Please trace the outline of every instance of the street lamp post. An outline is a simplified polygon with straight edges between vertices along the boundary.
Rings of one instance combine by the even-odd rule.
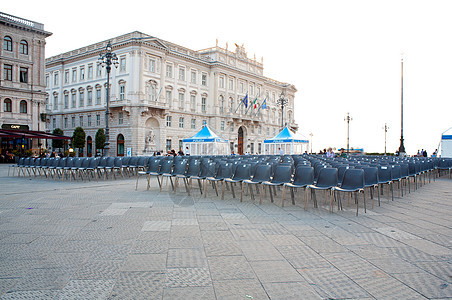
[[[284,106],[288,104],[288,99],[284,98],[284,92],[282,92],[279,99],[277,100],[277,104],[280,105],[281,105],[281,128],[284,128]]]
[[[354,120],[350,116],[349,112],[347,112],[347,116],[343,119],[347,122],[347,154],[349,154],[349,125],[350,121]]]
[[[112,46],[109,40],[104,53],[101,52],[97,63],[103,67],[106,67],[107,75],[107,82],[106,101],[105,124],[105,136],[106,140],[104,150],[104,156],[108,156],[109,146],[109,112],[110,90],[110,77],[111,67],[112,63],[116,68],[118,65],[118,59],[115,53],[112,53]]]
[[[312,132],[309,134],[311,138],[311,142],[310,149],[311,147],[310,151],[311,155],[313,153],[312,150],[312,141],[313,133]]]
[[[387,126],[387,123],[385,123],[384,128],[383,128],[385,132],[385,136],[384,151],[385,156],[387,152],[386,144],[387,138],[386,140],[387,134],[387,132],[389,128],[389,126]]]
[[[401,131],[400,146],[398,152],[399,152],[399,156],[403,156],[405,153],[404,141],[403,134],[403,58],[402,56],[401,63]]]

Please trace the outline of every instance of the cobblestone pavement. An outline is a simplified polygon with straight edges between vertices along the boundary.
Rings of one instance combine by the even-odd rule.
[[[232,198],[232,191],[226,191],[224,201],[209,186],[207,198],[201,197],[197,184],[193,183],[192,196],[188,196],[182,183],[176,193],[170,192],[170,183],[160,193],[155,177],[151,181],[151,189],[147,191],[144,177],[135,191],[136,178],[88,182],[63,181],[41,178],[7,177],[8,166],[0,164],[0,299],[328,299],[452,299],[452,180],[442,177],[400,198],[396,190],[394,201],[388,201],[387,194],[382,198],[380,208],[375,201],[373,210],[367,194],[367,213],[360,207],[359,216],[355,216],[355,205],[343,195],[344,210],[331,213],[319,193],[320,208],[303,209],[303,190],[296,194],[296,206],[291,205],[289,196],[284,207],[280,206],[281,192],[275,197],[279,201],[272,204],[267,193],[262,205],[245,196],[243,202]]]

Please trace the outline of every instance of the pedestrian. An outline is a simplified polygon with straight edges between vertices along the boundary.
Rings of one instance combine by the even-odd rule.
[[[434,152],[433,152],[431,157],[434,158],[438,157],[437,156],[437,150],[436,148]]]
[[[281,148],[277,149],[279,150],[279,155],[284,155],[284,153],[282,149]]]
[[[180,148],[177,154],[180,156],[184,156],[184,151],[183,153],[182,148]]]
[[[335,156],[335,155],[331,147],[329,147],[327,151],[326,156],[328,158],[334,158]]]
[[[190,147],[186,146],[185,153],[186,156],[189,156],[190,155],[189,148]]]
[[[427,157],[427,150],[424,150],[422,154],[423,154],[423,157]]]

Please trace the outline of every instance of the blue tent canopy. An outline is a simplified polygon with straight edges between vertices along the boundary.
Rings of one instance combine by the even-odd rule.
[[[295,134],[291,132],[287,126],[281,131],[281,132],[274,137],[269,139],[264,140],[264,143],[289,143],[293,142],[300,143],[309,143],[309,141],[307,140],[301,139],[295,136]]]
[[[191,137],[189,138],[183,139],[184,144],[185,143],[200,142],[226,142],[228,141],[220,137],[211,130],[208,126],[209,125],[204,125],[202,129],[197,133]]]

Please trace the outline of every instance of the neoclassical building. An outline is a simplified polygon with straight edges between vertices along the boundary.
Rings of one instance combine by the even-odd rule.
[[[296,131],[298,127],[294,120],[294,100],[296,89],[293,85],[265,77],[263,73],[263,62],[248,58],[244,46],[235,45],[235,49],[222,48],[217,45],[211,48],[195,51],[143,33],[136,31],[46,59],[47,129],[50,133],[55,128],[62,128],[65,135],[71,136],[77,126],[83,127],[87,136],[86,156],[93,155],[95,135],[99,128],[105,128],[106,84],[106,71],[97,61],[109,40],[118,59],[118,68],[112,68],[110,80],[111,88],[109,125],[110,129],[110,155],[124,155],[129,151],[134,155],[149,155],[156,151],[178,150],[182,145],[182,140],[196,133],[206,123],[221,136],[229,140],[230,150],[236,153],[263,153],[263,142],[265,138],[273,136],[281,129],[281,106],[276,104],[282,93],[289,103],[284,107],[284,122]],[[248,95],[248,109],[242,102]]]
[[[0,51],[0,63],[2,71],[0,77],[0,101],[1,105],[0,114],[1,129],[10,130],[20,130],[21,132],[45,130],[45,100],[46,94],[45,75],[45,39],[52,34],[44,30],[43,24],[0,12],[0,34],[2,43]],[[2,152],[18,149],[23,145],[25,149],[33,149],[37,152],[38,145],[40,140],[36,139],[4,137],[0,136]]]

